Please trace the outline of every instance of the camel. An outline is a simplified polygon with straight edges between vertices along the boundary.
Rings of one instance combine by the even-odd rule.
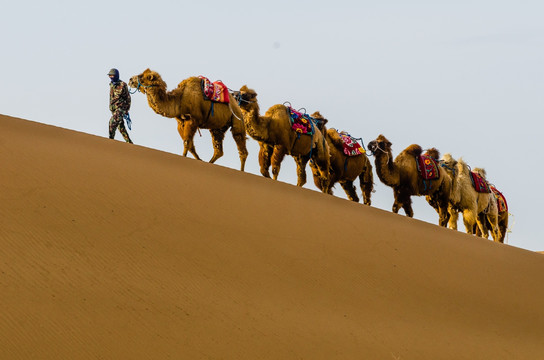
[[[496,242],[504,243],[505,236],[508,230],[508,212],[506,208],[504,211],[499,211],[498,201],[493,191],[489,195],[491,199],[490,202],[489,207],[479,214],[480,223],[475,230],[476,235],[486,238],[488,238],[490,232],[493,239]],[[487,173],[485,169],[481,168],[475,168],[472,170],[487,181]]]
[[[509,214],[508,209],[501,210],[499,206],[498,213],[498,227],[500,232],[500,236],[498,242],[503,243],[506,237],[506,234],[510,231],[508,230],[509,218]],[[481,236],[488,239],[489,234],[489,230],[492,229],[492,225],[489,222],[488,218],[485,216],[484,230],[483,234],[477,226],[475,230],[477,236]]]
[[[277,180],[281,164],[286,154],[294,157],[297,167],[297,186],[303,186],[306,182],[306,166],[310,158],[316,167],[321,184],[320,190],[328,194],[328,171],[330,163],[329,148],[321,131],[313,124],[313,135],[301,134],[292,130],[288,106],[278,104],[271,106],[262,117],[260,111],[255,90],[251,89],[244,85],[236,95],[239,100],[247,133],[253,138],[259,142],[260,149],[259,154],[260,171],[263,176],[270,177],[268,169],[272,164],[273,179]]]
[[[411,204],[411,196],[416,196],[429,195],[427,200],[435,204],[438,208],[440,226],[446,227],[449,219],[448,207],[451,188],[451,180],[442,168],[438,166],[438,178],[435,180],[424,180],[419,173],[417,163],[417,157],[422,154],[422,149],[420,145],[414,144],[409,146],[393,159],[392,150],[392,143],[384,136],[380,134],[377,138],[368,144],[368,149],[372,152],[375,157],[376,172],[380,180],[386,185],[393,188],[394,196],[394,202],[392,210],[395,214],[402,208],[408,217],[413,217],[413,210]]]
[[[464,224],[467,234],[477,234],[476,227],[479,229],[480,236],[486,228],[486,221],[491,224],[493,240],[498,241],[500,234],[497,223],[497,206],[494,194],[477,192],[474,187],[472,181],[469,167],[462,158],[455,160],[449,152],[442,157],[441,162],[442,166],[446,171],[452,180],[452,192],[450,197],[449,214],[450,212],[449,228],[457,230],[458,213],[462,211]]]
[[[193,138],[198,128],[209,129],[212,138],[214,153],[209,162],[213,163],[223,155],[223,142],[226,131],[231,128],[232,135],[237,145],[241,164],[241,171],[244,171],[245,163],[248,153],[246,146],[246,134],[241,111],[233,96],[229,94],[230,103],[223,103],[213,102],[204,98],[200,77],[190,77],[179,83],[177,88],[167,92],[167,86],[158,73],[147,68],[143,73],[130,78],[129,87],[136,88],[147,96],[148,104],[157,114],[170,118],[176,118],[178,125],[178,131],[183,141],[183,156],[187,156],[189,151],[197,160],[201,160],[195,149]]]
[[[366,154],[362,154],[354,156],[349,156],[344,153],[342,139],[339,133],[334,129],[327,129],[325,125],[329,122],[319,112],[315,112],[310,116],[318,120],[318,127],[325,136],[330,152],[329,183],[329,194],[332,194],[332,187],[338,182],[344,190],[349,200],[359,203],[359,198],[353,183],[358,177],[363,196],[363,203],[367,205],[371,205],[371,194],[374,186],[373,179],[372,166]],[[314,182],[319,189],[321,185],[318,170],[314,164],[310,162],[310,166],[314,175]]]

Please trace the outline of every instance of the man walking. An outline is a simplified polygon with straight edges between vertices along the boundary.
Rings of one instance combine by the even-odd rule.
[[[114,68],[109,71],[108,75],[111,80],[110,85],[110,103],[109,108],[112,113],[109,123],[109,138],[114,139],[116,130],[118,129],[127,143],[132,143],[124,124],[124,118],[127,118],[127,123],[130,129],[130,120],[128,113],[131,103],[131,97],[126,83],[119,79],[119,71]]]

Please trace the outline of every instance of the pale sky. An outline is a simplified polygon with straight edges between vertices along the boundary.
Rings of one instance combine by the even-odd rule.
[[[124,81],[148,68],[160,73],[170,90],[187,77],[203,75],[212,80],[221,80],[230,88],[236,90],[245,85],[256,90],[262,113],[270,106],[288,101],[296,108],[306,108],[310,114],[318,109],[329,121],[328,125],[364,139],[365,145],[382,133],[392,142],[394,155],[413,143],[464,159],[470,166],[485,168],[490,182],[506,195],[511,215],[507,244],[530,250],[544,251],[544,232],[540,226],[540,204],[544,203],[540,187],[544,171],[538,160],[544,119],[544,2],[539,0],[381,1],[277,1],[263,3],[258,1],[92,1],[2,1],[2,19],[0,23],[3,75],[0,90],[0,113],[104,137],[108,137],[109,68],[118,68]],[[137,145],[181,155],[182,143],[176,129],[176,121],[154,114],[142,93],[132,96],[131,117],[134,125],[129,135]],[[390,212],[394,194],[375,175],[376,190],[372,198],[373,206]],[[224,146],[225,155],[215,164],[239,170],[239,157],[229,131]],[[415,219],[437,224],[438,216],[423,198],[413,197]],[[209,161],[213,152],[208,130],[202,130],[202,137],[195,136],[196,148],[202,158]],[[295,161],[286,156],[279,177],[280,181],[296,185]],[[245,171],[259,176],[256,140],[248,139],[249,155]],[[308,189],[316,190],[308,167]],[[343,190],[337,184],[334,196],[345,198]],[[123,141],[118,132],[115,139]]]

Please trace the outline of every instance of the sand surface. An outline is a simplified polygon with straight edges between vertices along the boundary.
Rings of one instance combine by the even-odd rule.
[[[0,115],[0,339],[0,359],[401,359],[428,360],[447,359],[544,359],[544,255],[478,238],[392,213],[240,171],[113,140]]]

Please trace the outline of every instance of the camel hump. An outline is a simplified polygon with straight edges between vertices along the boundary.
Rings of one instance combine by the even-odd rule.
[[[462,157],[460,158],[459,158],[457,163],[462,167],[463,167],[468,169],[468,164],[466,163]]]
[[[343,150],[343,142],[341,137],[339,133],[336,129],[332,128],[331,129],[327,129],[327,134],[329,137],[329,138],[334,145],[341,150]]]
[[[425,155],[429,156],[437,160],[440,158],[440,154],[439,150],[433,147],[434,148],[427,149],[425,153]]]
[[[323,132],[326,124],[328,123],[328,119],[326,119],[318,110],[310,115],[311,118],[314,119],[319,130]]]
[[[483,168],[474,168],[473,171],[474,172],[478,174],[483,178],[486,179],[487,174],[485,169]]]
[[[415,156],[419,156],[421,155],[423,151],[420,145],[416,144],[411,144],[413,145],[408,146],[404,151]]]

